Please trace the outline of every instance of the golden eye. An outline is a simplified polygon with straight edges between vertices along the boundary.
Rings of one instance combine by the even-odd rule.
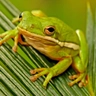
[[[53,35],[55,31],[55,27],[53,26],[48,26],[44,29],[44,33],[49,36]]]

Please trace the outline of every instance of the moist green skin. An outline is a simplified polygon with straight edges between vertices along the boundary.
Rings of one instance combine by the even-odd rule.
[[[50,58],[54,60],[57,60],[58,62],[56,65],[50,68],[38,68],[30,71],[30,72],[35,75],[31,77],[31,81],[34,81],[41,76],[46,75],[48,75],[47,76],[43,84],[44,87],[46,87],[51,78],[60,74],[64,72],[72,65],[74,70],[76,71],[76,75],[70,76],[70,79],[74,79],[73,81],[68,84],[71,86],[75,84],[75,83],[79,83],[78,85],[81,87],[85,85],[86,85],[86,81],[88,81],[86,78],[87,75],[86,72],[88,61],[88,49],[86,40],[82,31],[79,30],[75,31],[63,22],[60,20],[54,17],[41,16],[34,14],[34,15],[30,12],[26,10],[20,18],[17,18],[17,21],[21,21],[20,22],[15,29],[7,31],[6,33],[0,34],[0,37],[4,39],[0,40],[0,45],[1,45],[9,39],[13,37],[15,41],[14,42],[13,51],[16,51],[17,49],[18,42],[22,44],[23,45],[30,45],[39,51],[43,54]],[[53,33],[46,29],[51,26],[53,29]],[[21,35],[25,38],[25,42],[22,40]],[[66,44],[62,46],[61,47],[61,43]],[[77,48],[74,47],[78,46],[77,47]],[[51,38],[48,38],[49,37]],[[37,73],[39,74],[36,74]]]

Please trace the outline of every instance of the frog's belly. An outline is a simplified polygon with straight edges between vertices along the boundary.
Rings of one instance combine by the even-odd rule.
[[[43,54],[50,58],[51,59],[55,60],[59,60],[69,55],[74,56],[78,54],[78,51],[71,49],[63,47],[61,47],[58,45],[50,43],[46,43],[42,42],[42,39],[41,41],[37,39],[37,40],[30,38],[26,38],[26,42],[33,47]]]

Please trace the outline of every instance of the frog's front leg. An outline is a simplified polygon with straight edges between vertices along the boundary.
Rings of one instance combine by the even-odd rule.
[[[54,66],[50,68],[41,68],[35,69],[30,71],[31,74],[35,74],[35,75],[30,78],[32,82],[33,81],[34,81],[41,76],[46,75],[47,75],[47,76],[43,84],[44,88],[45,86],[45,89],[48,83],[51,79],[52,77],[57,76],[62,73],[71,65],[72,61],[71,56],[68,56],[66,57],[61,60]],[[38,74],[36,74],[36,73],[37,73]]]
[[[12,49],[15,53],[17,50],[18,42],[19,42],[24,45],[25,45],[27,44],[23,42],[20,34],[19,33],[18,29],[13,29],[15,30],[10,30],[5,32],[5,33],[0,34],[0,38],[2,38],[0,41],[0,45],[1,45],[9,39],[12,38],[14,39],[14,45]]]
[[[13,49],[15,52],[17,48],[16,49],[17,45],[17,44],[18,39],[17,41],[18,37],[17,33],[18,35],[18,30],[14,29],[14,30],[7,31],[4,33],[0,34],[0,38],[2,38],[0,41],[0,45],[1,45],[9,39],[12,38],[14,38],[15,41]]]
[[[79,85],[80,87],[85,86],[88,82],[87,68],[88,60],[88,49],[86,40],[82,31],[78,30],[76,32],[80,41],[80,47],[79,56],[73,57],[73,61],[72,65],[74,69],[77,73],[77,75],[69,76],[71,80],[72,79],[76,79],[70,83],[68,84],[71,86],[76,83],[79,82],[80,82]]]

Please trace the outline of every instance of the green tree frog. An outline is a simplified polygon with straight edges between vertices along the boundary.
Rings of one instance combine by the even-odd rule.
[[[30,80],[34,81],[41,76],[46,75],[48,75],[43,83],[43,86],[46,87],[48,83],[51,79],[52,77],[57,76],[67,70],[69,66],[73,66],[72,67],[76,72],[76,74],[68,77],[73,80],[67,84],[69,84],[69,86],[75,85],[73,84],[78,83],[79,87],[85,86],[88,82],[87,70],[88,56],[88,49],[87,45],[86,40],[82,31],[78,30],[75,31],[63,22],[60,20],[54,17],[47,17],[43,12],[37,11],[30,12],[28,11],[24,11],[18,18],[14,19],[14,23],[15,22],[19,21],[18,25],[12,30],[7,31],[1,34],[0,35],[1,39],[2,38],[0,41],[0,45],[1,45],[9,39],[12,38],[14,39],[14,45],[12,49],[15,51],[17,50],[18,43],[22,44],[23,45],[30,45],[39,51],[46,56],[53,60],[55,60],[59,62],[51,68],[37,68],[33,70],[30,71],[31,74],[35,74],[34,75],[30,77]],[[24,40],[21,38],[23,35]]]

